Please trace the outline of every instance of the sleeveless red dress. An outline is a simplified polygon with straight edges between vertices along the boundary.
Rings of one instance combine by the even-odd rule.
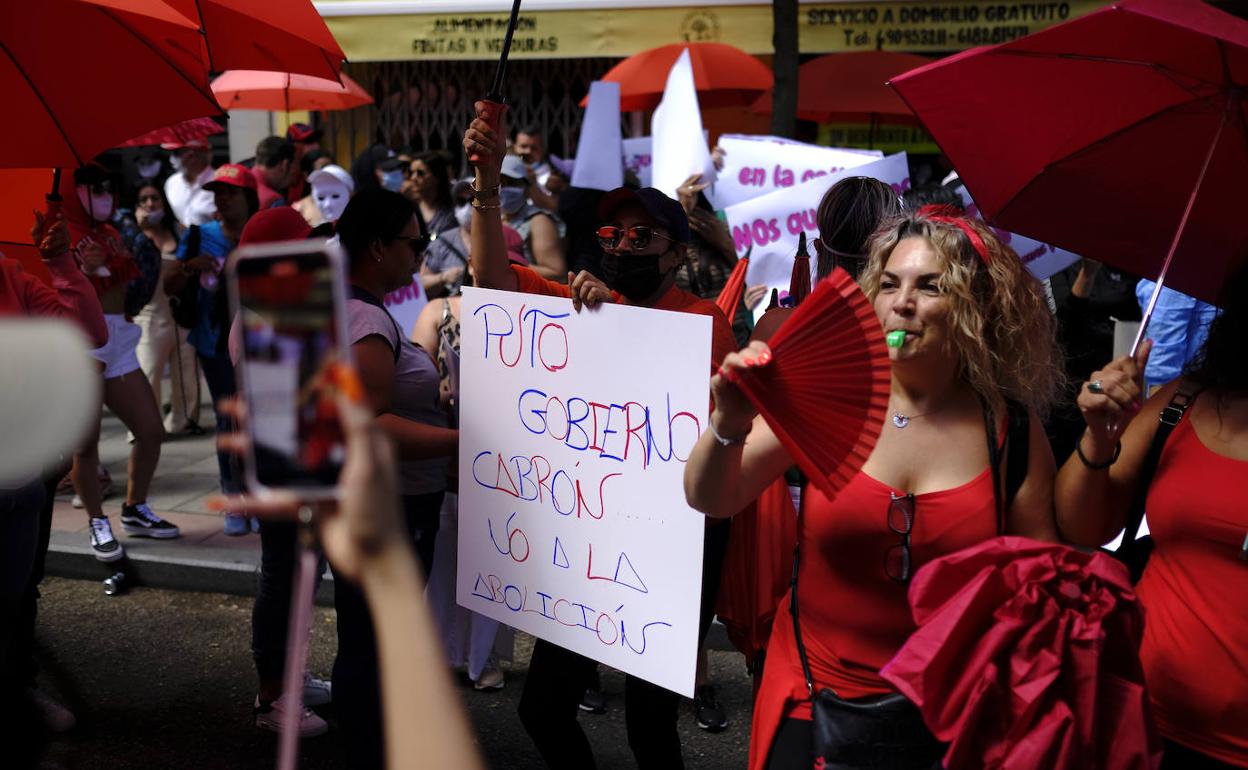
[[[798,584],[802,635],[817,690],[828,686],[844,699],[895,692],[878,674],[916,629],[907,598],[907,585],[893,581],[885,572],[885,553],[902,539],[887,526],[891,493],[904,494],[861,472],[831,501],[810,484],[798,534],[802,552]],[[937,558],[998,536],[991,470],[987,468],[974,479],[956,488],[917,495],[911,541],[913,570]],[[749,768],[763,769],[780,721],[785,717],[810,720],[809,698],[794,638],[788,595],[777,610],[753,718]]]
[[[1248,564],[1238,559],[1248,533],[1248,463],[1216,454],[1200,440],[1189,417],[1178,424],[1164,447],[1146,502],[1147,520],[1155,545],[1136,592],[1146,613],[1141,657],[1157,726],[1164,737],[1226,763],[1248,767],[1248,606],[1243,595],[1248,588]]]

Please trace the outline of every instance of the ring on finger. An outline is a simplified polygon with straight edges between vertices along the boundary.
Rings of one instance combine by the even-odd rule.
[[[1102,380],[1098,379],[1089,382],[1088,387],[1089,392],[1096,394],[1104,394],[1104,390]]]

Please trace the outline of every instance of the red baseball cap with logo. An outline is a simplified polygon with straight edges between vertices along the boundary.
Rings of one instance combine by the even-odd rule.
[[[229,186],[246,189],[257,190],[257,182],[249,169],[239,164],[224,164],[216,169],[212,179],[203,185],[204,189],[212,191],[221,186]]]

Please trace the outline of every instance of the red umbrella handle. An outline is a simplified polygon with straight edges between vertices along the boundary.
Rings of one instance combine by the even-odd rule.
[[[38,237],[40,243],[58,215],[61,213],[63,200],[59,192],[59,188],[62,171],[60,167],[55,167],[53,171],[53,178],[51,191],[45,195],[45,214],[43,228]]]
[[[484,108],[480,117],[488,123],[496,135],[501,131],[502,121],[508,106],[500,101],[496,101],[488,96],[483,100]],[[468,155],[469,163],[475,166],[481,162],[481,156],[475,152]]]

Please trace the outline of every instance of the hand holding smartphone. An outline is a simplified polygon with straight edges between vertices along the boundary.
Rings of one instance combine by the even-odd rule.
[[[345,326],[346,282],[342,255],[337,246],[321,241],[298,241],[239,248],[228,260],[225,272],[232,312],[240,337],[237,371],[239,390],[246,404],[249,447],[244,456],[244,476],[250,493],[261,495],[279,489],[291,489],[305,499],[326,499],[334,497],[347,452],[334,397],[333,365],[351,362]]]

